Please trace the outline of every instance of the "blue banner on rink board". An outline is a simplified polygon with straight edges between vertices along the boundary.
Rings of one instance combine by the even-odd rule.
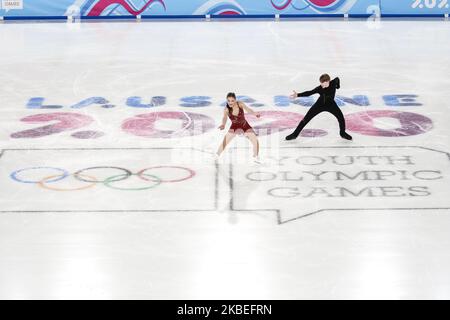
[[[379,0],[0,0],[2,4],[9,4],[0,8],[0,16],[60,16],[71,15],[92,16],[150,15],[248,15],[277,14],[306,14],[310,15],[351,13],[352,14],[365,14],[373,12],[373,6],[379,6]]]
[[[450,13],[450,0],[381,0],[381,10],[382,14],[415,15],[446,14]]]
[[[363,15],[377,13],[386,14],[424,15],[449,13],[450,0],[0,0],[0,16],[13,17],[59,17],[64,16],[105,17],[132,16],[140,15],[151,16],[167,16],[182,15],[186,16],[209,15],[231,16],[236,15],[268,15],[272,14],[291,15],[325,15],[344,14]]]

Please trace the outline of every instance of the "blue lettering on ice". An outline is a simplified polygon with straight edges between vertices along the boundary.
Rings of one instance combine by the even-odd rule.
[[[187,107],[204,107],[208,106],[212,104],[209,100],[211,99],[211,97],[205,96],[187,96],[189,97],[184,97],[180,99],[183,103],[180,104],[180,106]]]
[[[398,94],[394,95],[386,95],[382,96],[384,102],[386,106],[396,107],[403,106],[422,106],[423,104],[417,101],[418,95],[410,94]],[[167,101],[167,97],[161,96],[152,96],[149,101],[144,101],[145,97],[135,96],[127,97],[126,105],[135,108],[149,108],[166,105]],[[293,104],[305,107],[311,107],[317,101],[317,97],[303,97],[292,99],[286,95],[277,95],[272,98],[276,107],[287,107]],[[335,100],[339,107],[347,105],[363,106],[363,107],[371,105],[369,97],[365,95],[343,96],[337,95]],[[211,97],[207,96],[187,96],[180,99],[180,106],[193,108],[198,107],[204,107],[212,105]],[[112,108],[116,106],[108,101],[108,100],[102,97],[90,97],[75,104],[70,107],[76,109],[84,108],[93,105],[99,105],[103,108]],[[31,97],[26,104],[26,108],[31,109],[60,109],[64,107],[63,105],[44,104],[46,98],[42,97]],[[258,102],[250,96],[240,95],[237,99],[253,107],[262,107],[266,105]],[[226,106],[226,101],[220,104],[222,107]]]
[[[276,106],[281,107],[287,107],[291,105],[289,104],[293,104],[307,107],[311,107],[314,103],[316,100],[316,98],[310,97],[303,97],[295,99],[292,99],[288,96],[282,95],[278,95],[274,97],[274,102]]]
[[[339,106],[343,106],[347,104],[350,104],[358,106],[370,106],[370,102],[368,97],[364,95],[356,95],[352,97],[338,96],[336,97],[336,101]]]
[[[290,106],[291,102],[291,100],[288,96],[284,95],[277,95],[275,96],[274,97],[274,102],[275,106],[282,107],[286,107]]]
[[[77,104],[71,106],[71,108],[78,109],[82,108],[95,104],[101,105],[101,107],[106,108],[111,108],[115,106],[108,103],[110,102],[106,99],[102,97],[91,97],[76,103]]]
[[[278,95],[274,97],[274,102],[276,106],[281,107],[287,107],[291,104],[299,105],[306,107],[311,107],[315,102],[318,99],[314,97],[302,97],[295,99],[291,99],[290,97],[282,95]],[[352,97],[337,96],[335,100],[338,106],[342,107],[348,104],[351,104],[359,106],[369,106],[370,102],[368,97],[364,95],[356,95]]]
[[[45,98],[41,97],[33,97],[31,98],[30,98],[26,106],[29,109],[56,109],[63,108],[63,106],[61,105],[43,105]]]
[[[261,107],[265,105],[261,103],[259,103],[254,99],[248,96],[244,95],[241,95],[237,96],[237,98],[238,100],[250,105],[252,107]]]
[[[152,97],[150,103],[146,104],[142,103],[142,98],[138,96],[132,96],[134,97],[129,97],[126,102],[126,105],[130,107],[139,108],[153,108],[151,107],[161,106],[166,104],[166,97],[162,96],[156,96]]]
[[[422,104],[416,101],[417,95],[409,94],[400,94],[396,95],[387,95],[383,96],[384,103],[388,106],[422,106]]]
[[[298,105],[307,107],[311,107],[317,100],[317,98],[311,97],[300,97],[300,98],[293,100],[292,103]]]
[[[262,103],[259,103],[254,99],[248,96],[244,95],[238,95],[237,98],[237,100],[249,105],[252,107],[257,107],[255,108],[266,106]],[[227,103],[228,102],[224,102],[220,105],[224,107],[225,107]]]

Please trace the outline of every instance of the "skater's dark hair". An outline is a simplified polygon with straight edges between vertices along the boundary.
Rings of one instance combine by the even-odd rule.
[[[320,77],[320,83],[329,82],[331,79],[330,75],[326,74],[322,74]]]
[[[227,99],[230,98],[235,98],[233,99],[237,100],[236,94],[233,92],[229,92],[226,97]],[[228,103],[227,101],[226,107],[230,113],[232,112],[231,108],[228,104]]]
[[[232,92],[231,92],[229,93],[228,93],[226,98],[229,99],[227,98],[232,98],[236,99],[236,94]]]

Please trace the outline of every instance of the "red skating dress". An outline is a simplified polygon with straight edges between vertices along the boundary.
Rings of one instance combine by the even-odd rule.
[[[233,109],[227,105],[228,111],[228,116],[232,123],[231,128],[230,126],[229,132],[237,134],[243,134],[250,131],[253,132],[255,131],[253,129],[246,120],[243,108],[239,106],[239,112],[237,116],[233,115],[232,110],[233,112]]]

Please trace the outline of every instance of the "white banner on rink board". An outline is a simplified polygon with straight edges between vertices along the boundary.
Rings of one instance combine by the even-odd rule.
[[[1,0],[0,7],[0,9],[8,10],[15,9],[23,9],[23,0]]]

